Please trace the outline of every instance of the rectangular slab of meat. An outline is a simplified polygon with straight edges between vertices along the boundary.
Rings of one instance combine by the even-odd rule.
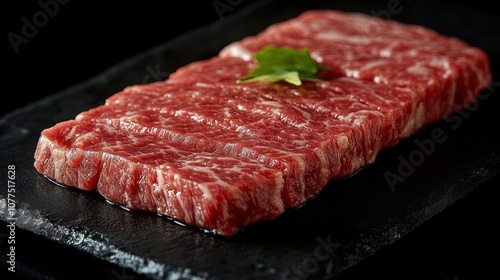
[[[147,84],[130,86],[108,98],[105,104],[79,114],[72,120],[64,121],[42,131],[34,156],[34,166],[39,173],[60,184],[84,190],[95,190],[109,201],[128,208],[162,214],[183,223],[222,236],[231,237],[244,228],[259,221],[274,219],[288,209],[302,204],[319,193],[328,181],[343,178],[374,162],[379,151],[396,145],[401,139],[411,136],[424,126],[440,120],[452,113],[473,103],[478,93],[491,85],[490,63],[485,52],[458,39],[444,36],[426,28],[381,19],[361,14],[327,10],[306,11],[297,17],[271,26],[260,33],[229,45],[213,58],[192,63],[180,68],[166,80]],[[254,53],[269,45],[278,47],[307,48],[313,59],[331,68],[321,74],[319,81],[308,81],[299,86],[280,82],[272,83],[260,82],[236,83],[255,66]]]

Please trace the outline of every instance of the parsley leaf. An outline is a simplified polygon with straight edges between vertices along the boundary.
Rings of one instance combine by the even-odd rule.
[[[267,46],[255,54],[255,58],[257,62],[257,66],[244,77],[236,81],[239,83],[255,81],[272,82],[284,81],[297,86],[301,85],[303,81],[310,80],[312,81],[320,79],[315,74],[320,70],[329,70],[329,67],[320,64],[311,58],[309,51],[306,49],[296,50],[289,47],[278,48],[273,46]]]

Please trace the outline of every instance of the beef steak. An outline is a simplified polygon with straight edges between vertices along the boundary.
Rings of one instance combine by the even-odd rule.
[[[424,126],[442,119],[455,111],[471,104],[480,91],[490,86],[491,80],[488,57],[482,50],[423,27],[388,21],[362,14],[327,10],[306,11],[297,17],[271,26],[257,35],[248,37],[227,46],[217,56],[183,66],[163,81],[128,87],[108,98],[104,104],[79,114],[72,120],[64,121],[42,131],[34,155],[34,166],[39,173],[60,184],[89,191],[95,190],[109,201],[131,209],[154,212],[218,235],[231,237],[241,229],[259,221],[275,219],[289,208],[297,207],[319,193],[328,181],[343,178],[374,162],[379,151],[396,145],[401,139],[411,136]],[[306,81],[300,87],[282,82],[272,83],[259,82],[241,83],[236,82],[256,66],[253,54],[268,45],[308,49],[315,60],[328,66],[330,70],[319,73],[321,81]]]

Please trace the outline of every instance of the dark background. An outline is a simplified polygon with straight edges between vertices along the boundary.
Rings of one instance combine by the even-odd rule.
[[[0,116],[26,104],[65,89],[70,86],[83,82],[129,57],[172,39],[200,26],[216,22],[239,12],[254,1],[244,0],[163,1],[142,0],[138,1],[115,1],[109,2],[73,0],[22,0],[3,3],[3,52],[6,56],[2,64],[7,75],[6,81],[8,85],[3,97],[13,97],[14,100],[2,102]],[[26,25],[22,18],[24,17],[34,24],[33,16],[44,10],[39,3],[58,3],[58,10],[44,20],[39,16],[40,26],[27,41],[18,45],[16,53],[8,35],[13,33],[22,36],[22,28]],[[442,0],[433,2],[444,2],[453,5],[467,5],[473,8],[495,13],[497,9],[493,7],[492,1],[483,0],[469,1],[447,1]],[[390,1],[398,1],[405,7],[411,7],[411,2],[424,0],[379,0],[368,2],[373,3],[373,11],[385,10]],[[231,10],[221,12],[222,18],[214,7],[214,3],[235,3]],[[282,1],[284,9],[294,1]]]
[[[65,4],[42,0],[43,3],[58,3],[58,10],[34,31],[31,38],[19,45],[17,53],[8,38],[14,33],[21,36],[25,24],[24,17],[33,23],[33,16],[43,9],[38,1],[9,1],[4,3],[4,69],[7,74],[0,116],[86,80],[129,57],[172,39],[200,26],[217,22],[244,9],[252,1],[219,1],[225,3],[239,3],[220,17],[213,5],[214,1],[117,1],[113,3],[70,0]],[[495,227],[498,223],[499,206],[496,186],[500,183],[497,177],[493,182],[481,187],[407,236],[375,255],[344,275],[345,279],[351,279],[357,276],[382,277],[393,279],[482,279],[483,274],[498,277],[498,231]],[[101,279],[139,279],[139,277],[77,251],[49,241],[19,229],[17,233],[19,269],[43,279],[64,279],[75,274],[77,267],[70,265],[75,262],[87,262],[90,269],[76,272],[81,275]],[[449,5],[467,5],[474,9],[499,14],[489,1],[449,1]],[[383,9],[389,1],[373,1],[374,10]],[[283,2],[285,7],[293,1]]]
[[[3,96],[15,97],[13,101],[5,102],[0,116],[18,107],[65,89],[70,86],[83,82],[129,57],[172,39],[197,27],[221,20],[211,1],[115,1],[111,3],[96,1],[63,0],[40,0],[36,1],[10,1],[2,8],[6,17],[3,21],[3,42],[7,63],[4,67],[8,76],[9,91]],[[52,15],[48,15],[46,21],[42,16],[36,17],[43,9],[41,3],[57,3],[58,9],[51,5]],[[9,37],[12,32],[27,39],[15,48]],[[29,29],[29,38],[23,36],[23,28],[26,24],[23,17],[33,24],[37,30]],[[239,5],[235,6],[233,10],[224,12],[224,17],[245,7],[249,1],[240,1]],[[39,28],[35,25],[37,17]]]

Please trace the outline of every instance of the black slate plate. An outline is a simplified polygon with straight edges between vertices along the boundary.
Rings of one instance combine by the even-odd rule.
[[[312,1],[283,9],[283,1],[264,1],[247,8],[239,14],[143,53],[90,80],[3,117],[0,121],[1,165],[6,170],[1,173],[2,182],[6,182],[9,166],[15,169],[15,223],[20,228],[92,254],[98,258],[128,269],[151,279],[299,279],[332,277],[372,255],[381,248],[392,243],[470,193],[484,182],[497,175],[500,170],[500,145],[494,129],[499,124],[494,107],[499,106],[498,85],[482,92],[477,104],[452,116],[446,120],[424,129],[412,138],[402,141],[398,146],[381,152],[375,164],[365,168],[350,178],[328,184],[322,193],[302,207],[289,211],[275,221],[263,222],[246,229],[232,239],[210,236],[192,228],[181,227],[164,218],[146,213],[130,212],[108,204],[96,194],[55,187],[32,168],[33,154],[40,130],[62,120],[72,118],[81,111],[102,104],[104,99],[127,85],[144,82],[146,68],[160,65],[170,72],[191,61],[210,57],[226,44],[257,32],[272,23],[292,17],[305,9],[322,7],[381,14],[388,7],[338,1],[328,4]],[[438,4],[401,2],[404,9],[398,14],[388,14],[395,19],[428,26],[446,34],[457,36],[483,48],[490,54],[495,78],[499,46],[495,41],[499,34],[493,27],[493,15]],[[7,183],[0,186],[1,220],[9,222]],[[400,177],[397,183],[389,184],[384,176],[387,172]],[[199,49],[200,41],[206,44]]]

